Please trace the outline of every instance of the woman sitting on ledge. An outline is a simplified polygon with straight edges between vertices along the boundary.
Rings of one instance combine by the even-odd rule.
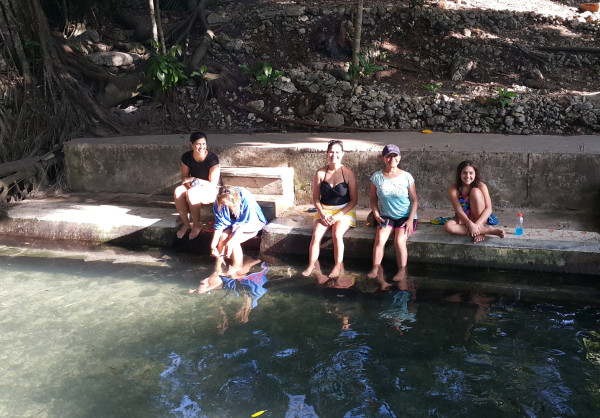
[[[211,255],[217,258],[215,271],[220,273],[225,257],[230,258],[232,263],[227,273],[228,277],[234,275],[243,267],[243,252],[241,244],[256,236],[264,227],[267,221],[259,205],[248,190],[242,187],[222,186],[219,191],[213,206],[215,217],[214,235],[211,244]]]
[[[176,188],[174,193],[175,205],[182,223],[181,227],[177,232],[177,238],[182,239],[190,229],[189,239],[191,240],[197,237],[201,231],[200,217],[202,204],[209,204],[214,202],[214,188],[220,184],[220,168],[218,156],[207,150],[206,134],[200,132],[193,132],[190,137],[190,145],[192,150],[183,154],[181,158],[181,185]],[[190,224],[189,215],[191,215],[192,224]]]
[[[444,230],[450,234],[474,237],[472,242],[477,243],[483,241],[487,235],[493,235],[504,238],[504,233],[503,229],[493,228],[485,225],[492,212],[492,205],[487,186],[480,179],[477,167],[470,161],[467,160],[462,162],[457,166],[455,183],[449,187],[448,192],[450,200],[455,211],[456,215],[445,223]]]
[[[357,181],[352,171],[341,164],[344,153],[343,144],[340,140],[333,140],[329,142],[327,150],[328,164],[316,172],[313,183],[313,203],[317,211],[314,218],[312,238],[309,249],[309,266],[301,273],[305,276],[309,276],[315,268],[319,256],[321,240],[327,231],[331,227],[333,241],[335,265],[328,278],[338,278],[343,271],[343,259],[344,251],[343,236],[348,229],[356,226],[356,212],[355,207],[358,201],[357,188]]]

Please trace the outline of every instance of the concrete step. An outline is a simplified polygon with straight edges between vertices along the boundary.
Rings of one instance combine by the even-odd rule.
[[[0,241],[20,239],[24,242],[35,239],[66,240],[72,242],[137,246],[179,247],[183,250],[205,253],[212,235],[208,230],[193,241],[176,239],[177,217],[173,204],[164,196],[132,194],[65,194],[11,204],[0,208]],[[468,237],[448,236],[441,226],[429,224],[429,219],[449,215],[448,210],[423,209],[419,211],[419,225],[417,231],[409,240],[409,263],[429,263],[445,265],[472,266],[507,269],[600,275],[600,235],[582,220],[592,219],[574,212],[569,214],[552,212],[532,211],[525,213],[525,236],[514,237],[514,209],[497,212],[501,227],[506,229],[505,239],[490,238],[474,246]],[[312,214],[306,212],[310,205],[292,207],[282,216],[274,220],[267,226],[260,240],[260,250],[264,255],[279,256],[296,256],[306,259],[312,231]],[[365,270],[370,266],[375,230],[364,225],[369,209],[358,209],[359,226],[345,235],[346,259],[364,260]],[[327,236],[323,242],[322,256],[331,258],[332,243]],[[391,240],[385,255],[386,259],[395,259]],[[208,222],[203,228],[210,230]]]
[[[247,188],[252,193],[259,204],[268,220],[281,216],[286,210],[294,205],[295,198],[294,191],[294,168],[290,167],[237,167],[223,166],[221,169],[221,176],[223,184]]]

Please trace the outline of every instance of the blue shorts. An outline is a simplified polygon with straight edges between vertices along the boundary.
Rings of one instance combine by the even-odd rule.
[[[379,225],[381,227],[391,227],[395,229],[398,228],[402,227],[403,224],[409,219],[408,217],[404,217],[394,220],[393,218],[385,216],[381,216],[384,221],[384,222]],[[417,219],[414,219],[413,224],[413,230],[417,230]]]

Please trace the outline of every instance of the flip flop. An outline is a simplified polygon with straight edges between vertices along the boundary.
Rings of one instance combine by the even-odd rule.
[[[430,223],[436,225],[444,225],[447,221],[451,219],[451,217],[438,217],[430,221]]]
[[[495,214],[492,213],[489,217],[487,223],[490,225],[498,225],[499,221]]]

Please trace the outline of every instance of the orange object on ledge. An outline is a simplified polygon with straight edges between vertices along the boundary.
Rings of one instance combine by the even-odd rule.
[[[600,7],[600,3],[581,3],[583,4],[579,4],[579,9],[584,11],[597,12],[599,11]]]

